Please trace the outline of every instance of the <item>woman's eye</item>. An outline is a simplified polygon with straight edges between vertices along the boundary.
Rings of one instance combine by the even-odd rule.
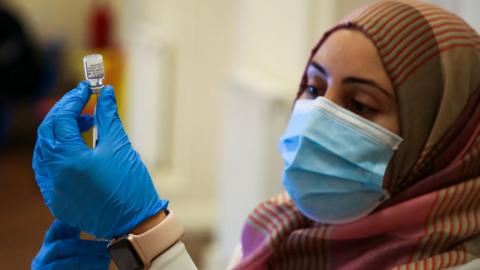
[[[353,111],[359,114],[367,114],[375,112],[375,109],[370,108],[370,107],[365,105],[362,103],[355,100],[352,100],[351,105]]]
[[[307,85],[306,91],[308,94],[310,98],[315,98],[319,96],[320,95],[320,91],[316,86],[310,85],[308,87]]]

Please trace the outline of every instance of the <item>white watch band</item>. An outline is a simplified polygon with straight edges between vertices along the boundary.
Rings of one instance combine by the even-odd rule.
[[[127,237],[136,250],[140,258],[144,263],[147,268],[155,258],[172,246],[180,239],[184,232],[183,226],[180,223],[172,211],[170,211],[164,219],[160,223],[149,230],[139,235],[129,234]]]

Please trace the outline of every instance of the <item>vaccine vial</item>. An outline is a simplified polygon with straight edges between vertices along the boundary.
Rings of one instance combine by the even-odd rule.
[[[95,103],[94,108],[94,115],[96,112],[96,103],[98,99],[98,96],[103,87],[104,71],[104,66],[103,59],[102,55],[98,54],[93,54],[89,55],[83,56],[83,60],[85,76],[88,81],[90,85],[89,87],[92,94],[92,99],[93,97]],[[98,133],[97,128],[98,127],[94,126],[92,132],[92,137],[93,141],[92,144],[94,148],[97,145],[98,139]]]
[[[90,82],[90,89],[93,94],[98,94],[103,87],[104,71],[104,66],[103,59],[102,55],[98,54],[90,54],[92,55],[87,55],[83,57],[84,69],[86,79]]]

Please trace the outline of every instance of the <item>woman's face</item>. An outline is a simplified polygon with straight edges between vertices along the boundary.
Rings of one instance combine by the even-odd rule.
[[[308,83],[300,99],[311,99],[322,96],[343,107],[397,134],[400,133],[397,105],[392,83],[384,69],[381,60],[373,43],[361,32],[354,30],[343,29],[335,32],[326,40],[314,56],[307,69],[307,75]]]

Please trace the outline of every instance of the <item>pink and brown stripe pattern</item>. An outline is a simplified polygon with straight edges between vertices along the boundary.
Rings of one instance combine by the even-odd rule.
[[[460,21],[458,17],[432,5],[415,2],[406,5],[402,2],[394,1],[389,5],[383,1],[352,22],[363,28],[370,35],[378,50],[394,85],[398,88],[413,73],[426,62],[444,52],[454,48],[468,48],[480,50],[480,39],[476,32],[466,24]]]
[[[465,263],[473,258],[465,249],[462,245],[463,240],[469,238],[478,233],[480,221],[479,211],[480,197],[478,195],[480,191],[480,178],[470,180],[440,191],[438,194],[437,200],[425,226],[425,235],[419,238],[419,244],[415,252],[410,259],[407,269],[442,269]]]
[[[464,264],[476,258],[464,244],[466,240],[479,233],[480,227],[480,195],[480,177],[441,190],[432,192],[390,208],[383,209],[363,219],[349,224],[332,226],[310,222],[294,209],[292,201],[283,194],[262,204],[257,208],[271,207],[272,214],[252,223],[252,214],[244,228],[242,239],[243,251],[246,256],[236,269],[392,269],[400,270],[443,269]],[[289,229],[284,225],[275,227],[268,225],[279,221],[285,208],[290,209],[289,214],[297,219],[297,223],[291,223]],[[262,231],[260,235],[251,232]],[[258,222],[262,224],[260,229]]]

